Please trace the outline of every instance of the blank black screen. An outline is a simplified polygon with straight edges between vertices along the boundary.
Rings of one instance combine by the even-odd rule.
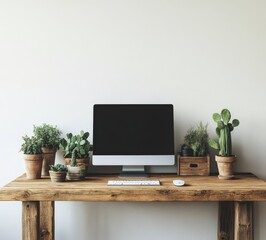
[[[96,155],[170,155],[174,154],[174,140],[173,117],[173,105],[166,104],[154,105],[152,104],[142,105],[108,105],[96,104],[94,108],[93,135],[93,154]]]

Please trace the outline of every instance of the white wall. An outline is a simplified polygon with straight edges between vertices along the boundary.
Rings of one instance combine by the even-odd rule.
[[[0,100],[1,122],[0,127],[1,137],[0,158],[2,165],[0,169],[0,185],[2,186],[24,171],[24,164],[19,150],[22,135],[31,133],[33,124],[49,123],[57,125],[64,133],[71,132],[76,133],[82,129],[92,132],[92,104],[97,103],[173,103],[175,108],[175,134],[177,147],[181,144],[183,136],[189,127],[201,121],[208,122],[210,135],[214,135],[214,124],[211,119],[211,114],[227,106],[231,111],[233,116],[240,119],[241,124],[233,133],[234,150],[238,157],[237,170],[252,172],[266,179],[265,169],[266,115],[265,101],[266,75],[266,14],[266,2],[262,0],[233,0],[229,1],[191,0],[184,1],[178,0],[115,0],[111,1],[95,0],[50,0],[46,1],[30,0],[0,0]],[[165,239],[193,239],[212,240],[216,238],[217,210],[217,203],[155,203],[151,204],[139,203],[60,203],[56,203],[56,239],[102,240]],[[21,231],[21,206],[19,202],[0,202],[0,239],[20,239]],[[265,240],[266,230],[264,226],[266,207],[265,203],[255,204],[255,240]],[[62,161],[62,156],[58,153],[56,161]]]

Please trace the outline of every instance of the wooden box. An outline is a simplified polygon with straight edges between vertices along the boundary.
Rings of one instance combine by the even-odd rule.
[[[210,156],[208,155],[205,157],[185,157],[178,155],[177,158],[177,174],[180,175],[193,175],[206,176],[210,175]]]

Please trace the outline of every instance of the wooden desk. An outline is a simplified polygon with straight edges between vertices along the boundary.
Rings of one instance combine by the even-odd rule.
[[[71,201],[140,202],[168,202],[215,201],[219,201],[218,228],[218,234],[217,239],[222,240],[253,240],[253,201],[266,201],[266,183],[255,176],[251,174],[242,174],[236,176],[235,180],[219,180],[217,176],[188,176],[166,175],[152,175],[149,179],[161,179],[161,186],[107,186],[107,180],[118,179],[114,176],[90,176],[83,181],[75,182],[52,183],[49,178],[34,180],[26,180],[25,175],[19,177],[5,186],[0,191],[0,200],[7,201],[22,201],[22,222],[23,226],[22,235],[23,240],[54,240],[54,201]],[[186,180],[186,186],[180,187],[175,187],[172,183],[173,179],[178,179],[178,178]]]

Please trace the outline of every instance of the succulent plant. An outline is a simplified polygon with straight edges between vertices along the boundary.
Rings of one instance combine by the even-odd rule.
[[[220,156],[232,156],[232,148],[231,133],[234,129],[236,127],[240,124],[239,120],[237,119],[232,120],[232,123],[229,122],[231,118],[231,114],[229,110],[224,108],[221,112],[221,114],[217,113],[213,113],[213,120],[217,123],[216,134],[217,134],[219,138],[219,142],[214,141],[216,140],[210,139],[209,142],[209,146],[213,148],[218,150]]]
[[[64,153],[64,157],[67,158],[71,158],[71,166],[76,166],[76,159],[79,158],[85,158],[89,157],[89,153],[90,149],[91,146],[89,140],[88,142],[89,132],[87,132],[81,131],[79,135],[74,135],[71,133],[66,134],[66,139],[63,138],[61,141],[60,145],[60,149],[62,149]]]
[[[62,164],[57,164],[55,165],[50,165],[50,170],[54,171],[55,172],[68,172],[68,170],[66,166]]]
[[[47,124],[43,124],[40,126],[35,126],[34,124],[34,133],[36,137],[40,139],[43,148],[44,147],[50,148],[54,148],[58,149],[60,143],[61,137],[60,139],[61,131],[56,127],[58,126],[54,126]]]
[[[30,137],[27,135],[26,135],[22,137],[22,138],[24,142],[21,146],[20,152],[21,151],[25,154],[42,154],[41,146],[41,142],[40,139],[39,139],[34,136]]]

